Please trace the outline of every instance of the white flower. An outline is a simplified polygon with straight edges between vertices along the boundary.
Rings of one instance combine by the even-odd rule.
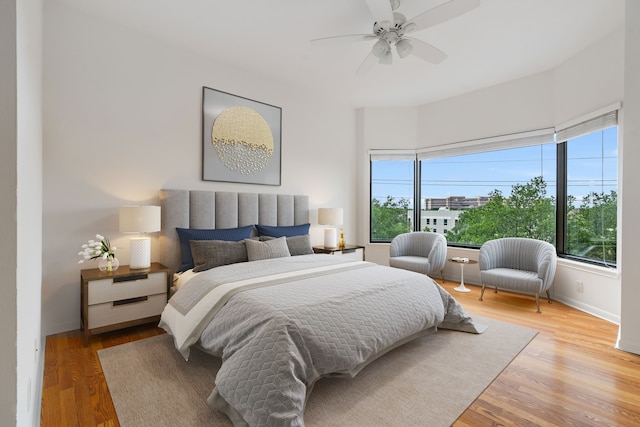
[[[111,246],[109,240],[100,234],[96,234],[96,238],[101,239],[98,241],[91,239],[85,244],[81,245],[82,252],[81,250],[78,255],[84,257],[78,263],[82,263],[86,260],[91,260],[100,258],[104,259],[115,258],[115,252],[116,248],[115,246]]]

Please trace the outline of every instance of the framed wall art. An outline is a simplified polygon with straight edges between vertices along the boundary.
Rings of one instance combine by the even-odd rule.
[[[216,181],[272,185],[281,185],[281,108],[209,88],[203,86],[203,156],[202,179],[206,181]]]

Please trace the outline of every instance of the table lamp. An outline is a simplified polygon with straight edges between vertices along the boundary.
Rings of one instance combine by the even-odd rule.
[[[119,228],[121,232],[130,233],[147,233],[161,231],[161,208],[158,206],[124,206],[120,208],[119,217]],[[150,251],[151,251],[150,237],[146,236],[138,236],[130,238],[130,269],[145,269],[150,267],[151,263]]]
[[[318,208],[318,224],[323,225],[342,225],[343,221],[343,208]],[[324,248],[338,248],[337,228],[329,227],[324,229]]]

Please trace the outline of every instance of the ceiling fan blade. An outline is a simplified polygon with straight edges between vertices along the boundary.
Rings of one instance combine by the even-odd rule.
[[[369,53],[369,54],[360,65],[356,71],[356,75],[361,76],[367,73],[375,66],[378,61],[378,59],[373,53]]]
[[[394,17],[390,1],[388,0],[366,0],[367,5],[372,16],[377,22],[387,21],[393,25],[394,21]]]
[[[480,0],[449,0],[441,5],[426,11],[407,21],[415,23],[415,28],[409,30],[412,32],[419,31],[442,23],[459,16],[471,10],[480,5]]]
[[[339,43],[375,40],[378,38],[372,34],[355,34],[353,35],[348,35],[334,36],[315,39],[311,40],[311,45],[334,45]]]
[[[438,64],[445,60],[447,56],[444,52],[432,45],[421,40],[410,37],[404,37],[407,39],[411,40],[413,48],[411,53],[416,56],[426,61],[434,64]]]

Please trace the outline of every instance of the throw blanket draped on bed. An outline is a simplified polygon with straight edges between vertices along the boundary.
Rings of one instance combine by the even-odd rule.
[[[366,365],[388,351],[416,337],[444,328],[476,333],[483,332],[483,327],[476,325],[452,296],[428,277],[416,273],[330,255],[306,255],[229,265],[202,272],[191,279],[174,295],[163,313],[160,326],[175,337],[176,348],[187,358],[190,346],[197,342],[205,351],[222,358],[223,363],[216,377],[216,385],[209,399],[210,405],[225,412],[236,426],[304,426],[303,418],[305,401],[315,381],[324,376],[354,376]]]

